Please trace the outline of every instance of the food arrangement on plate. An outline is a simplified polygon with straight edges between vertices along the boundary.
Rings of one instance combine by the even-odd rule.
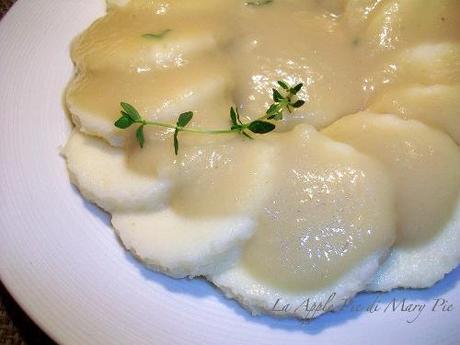
[[[299,306],[307,299],[323,305],[332,295],[336,301],[348,301],[359,291],[386,291],[396,288],[429,288],[460,263],[460,94],[460,1],[339,0],[185,1],[109,0],[107,13],[72,42],[72,57],[77,71],[66,92],[66,103],[76,127],[63,151],[71,180],[85,197],[111,214],[111,222],[123,245],[146,266],[176,278],[203,276],[250,311],[288,317],[305,318],[304,310],[279,306]],[[341,307],[340,302],[327,310],[319,310],[307,318]]]

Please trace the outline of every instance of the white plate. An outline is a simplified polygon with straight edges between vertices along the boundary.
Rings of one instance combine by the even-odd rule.
[[[0,277],[4,284],[29,315],[54,339],[63,344],[301,344],[355,344],[359,343],[386,344],[460,344],[460,269],[456,270],[431,289],[416,291],[397,291],[387,294],[363,294],[354,301],[354,306],[371,304],[376,297],[380,300],[381,309],[373,313],[348,310],[324,316],[310,323],[251,316],[234,302],[227,300],[215,289],[204,281],[176,280],[146,270],[124,251],[110,228],[107,215],[83,200],[69,182],[64,162],[58,154],[59,146],[65,142],[71,128],[62,107],[63,90],[72,74],[72,65],[69,59],[69,41],[104,11],[103,0],[20,0],[0,24]],[[414,323],[405,322],[414,318],[413,313],[382,310],[395,298],[399,303],[405,297],[407,302],[426,304],[425,309]],[[435,298],[444,298],[453,304],[453,311],[431,311]]]

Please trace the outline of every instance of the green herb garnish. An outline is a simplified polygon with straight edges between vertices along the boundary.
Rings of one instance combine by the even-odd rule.
[[[173,30],[170,29],[166,29],[158,33],[147,33],[142,35],[143,38],[150,39],[158,40],[161,39],[167,34]]]
[[[230,107],[230,113],[231,127],[228,129],[212,129],[192,127],[187,127],[193,118],[194,113],[190,111],[180,114],[176,124],[172,124],[155,121],[148,121],[142,118],[138,111],[131,105],[121,101],[121,116],[114,124],[117,128],[126,129],[135,124],[140,124],[136,131],[136,139],[142,149],[145,143],[144,130],[144,126],[155,126],[174,129],[174,151],[177,156],[179,149],[179,143],[178,136],[180,132],[184,132],[206,134],[224,134],[237,133],[251,139],[253,139],[250,133],[261,134],[265,134],[273,131],[276,127],[272,121],[278,121],[283,119],[283,112],[287,110],[290,114],[295,109],[304,105],[305,101],[298,99],[297,95],[303,86],[301,83],[292,87],[287,83],[283,81],[278,81],[279,89],[273,89],[273,102],[263,115],[252,121],[247,123],[242,122],[238,109],[235,107]]]
[[[248,6],[261,6],[269,4],[273,2],[273,0],[259,0],[257,1],[251,1],[245,2],[245,5]]]

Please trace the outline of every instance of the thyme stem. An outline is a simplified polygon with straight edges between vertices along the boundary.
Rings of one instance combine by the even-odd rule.
[[[148,121],[142,118],[138,111],[131,104],[123,102],[121,104],[122,109],[121,116],[114,124],[117,128],[125,129],[134,124],[140,124],[136,131],[136,138],[142,149],[145,141],[144,132],[144,126],[154,126],[172,129],[174,130],[174,148],[177,156],[179,145],[178,136],[179,132],[185,132],[201,134],[225,134],[238,133],[251,139],[253,139],[248,132],[259,134],[265,134],[274,130],[276,126],[272,121],[278,121],[283,119],[283,113],[286,109],[290,114],[295,108],[299,108],[304,105],[305,101],[297,99],[297,94],[303,86],[303,84],[298,84],[292,87],[283,81],[277,81],[281,89],[273,89],[273,102],[264,114],[253,120],[247,123],[242,122],[237,108],[230,107],[231,127],[226,129],[216,129],[192,127],[186,127],[195,115],[191,111],[180,114],[176,124],[165,123],[158,121]]]

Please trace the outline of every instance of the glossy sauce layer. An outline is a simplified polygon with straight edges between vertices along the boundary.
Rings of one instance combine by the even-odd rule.
[[[169,180],[173,186],[166,202],[178,214],[191,218],[208,218],[243,214],[257,220],[256,233],[244,249],[242,262],[253,275],[283,289],[294,290],[317,289],[331,284],[365,258],[390,246],[395,237],[395,218],[392,181],[382,165],[348,146],[335,143],[316,131],[329,125],[344,116],[372,106],[383,92],[417,83],[456,84],[459,80],[449,72],[457,63],[458,47],[450,43],[460,38],[460,26],[454,13],[459,13],[459,1],[372,0],[328,1],[276,0],[261,6],[253,6],[239,0],[213,1],[160,1],[132,0],[125,7],[112,6],[106,16],[97,21],[72,44],[72,55],[78,73],[68,88],[66,99],[76,123],[84,131],[124,147],[127,167],[134,173]],[[307,104],[277,124],[278,133],[258,137],[253,141],[231,134],[212,136],[181,133],[180,156],[174,156],[171,143],[173,131],[146,127],[146,146],[142,151],[133,140],[134,130],[122,131],[114,129],[113,122],[119,117],[120,101],[128,102],[136,107],[145,119],[175,122],[179,113],[190,110],[196,113],[190,127],[226,128],[230,126],[228,108],[238,106],[245,121],[259,117],[271,102],[272,89],[280,79],[293,83],[304,83],[300,96]],[[452,128],[458,118],[451,110],[441,126]],[[431,59],[438,61],[434,77],[429,68]],[[431,44],[446,43],[433,50]],[[428,48],[415,50],[421,44],[427,44]],[[431,113],[422,118],[433,119]],[[427,53],[435,56],[426,60]]]
[[[273,179],[271,192],[257,215],[257,230],[244,249],[242,263],[247,270],[260,279],[287,291],[310,291],[323,288],[332,284],[345,272],[349,271],[364,259],[390,246],[394,240],[394,228],[395,224],[392,183],[381,165],[347,146],[334,142],[320,134],[310,127],[298,126],[293,131],[272,139],[277,141],[282,153]]]
[[[445,134],[424,125],[416,121],[405,121],[395,116],[366,113],[361,113],[345,117],[322,132],[332,138],[349,144],[364,153],[377,158],[386,165],[396,184],[396,205],[398,216],[398,232],[397,245],[407,247],[416,246],[427,242],[438,234],[449,220],[458,203],[460,187],[460,152],[457,145]]]

